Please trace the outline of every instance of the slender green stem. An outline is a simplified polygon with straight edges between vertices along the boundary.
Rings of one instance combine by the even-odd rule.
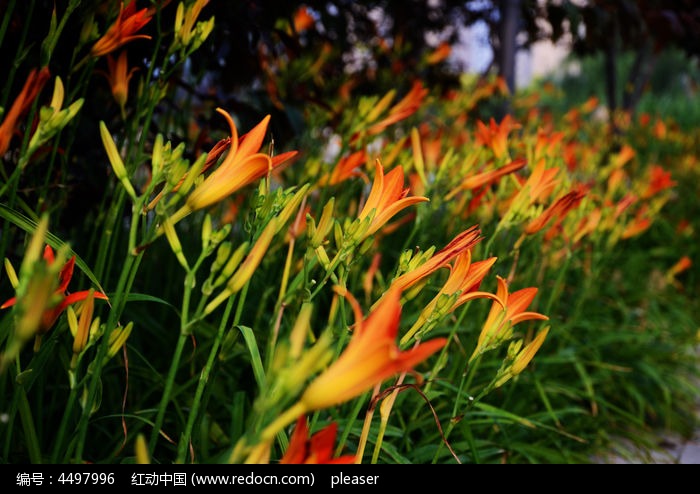
[[[175,378],[182,355],[185,344],[188,338],[188,334],[180,334],[177,341],[170,367],[165,383],[165,387],[158,407],[158,411],[149,443],[149,452],[152,457],[159,435],[163,423],[166,410],[174,384]]]
[[[179,368],[185,344],[188,338],[191,333],[188,322],[189,318],[189,308],[193,283],[194,272],[188,271],[185,277],[181,316],[181,329],[173,355],[168,373],[166,378],[164,390],[159,404],[156,418],[154,424],[149,443],[149,452],[152,458],[158,438],[163,423],[174,385],[177,372]]]
[[[20,386],[18,389],[19,401],[19,409],[20,417],[25,437],[25,441],[31,462],[35,464],[41,464],[42,462],[40,447],[34,424],[33,418],[27,397],[24,388]]]
[[[68,400],[58,429],[51,456],[51,463],[58,463],[61,452],[64,439],[68,426],[68,422],[72,414],[77,397],[78,386],[75,386],[70,389]]]
[[[94,271],[96,277],[102,281],[103,285],[107,284],[109,273],[105,273],[105,267],[108,265],[107,260],[110,256],[116,242],[113,242],[117,235],[120,217],[126,195],[126,193],[122,187],[118,186],[115,192],[115,197],[111,205],[110,210],[105,221],[102,237],[97,252],[97,258]]]
[[[81,0],[71,0],[66,7],[66,9],[57,26],[56,30],[50,40],[45,40],[44,44],[42,44],[42,57],[47,57],[42,60],[42,66],[48,65],[53,51],[60,36],[71,14],[79,4]],[[43,49],[45,45],[48,47],[45,53]]]
[[[29,30],[34,27],[32,19],[35,2],[29,2],[29,9],[26,15],[23,19],[23,27],[17,47],[17,51],[10,69],[4,80],[5,85],[3,91],[2,96],[0,96],[0,106],[5,107],[9,96],[9,92],[13,86],[13,82],[17,71],[23,59],[24,58],[19,56],[25,48],[25,43]],[[11,18],[11,16],[4,13],[4,16]]]
[[[461,399],[465,390],[469,390],[478,368],[481,361],[481,356],[478,356],[472,365],[468,365],[468,369],[462,373],[462,377],[460,383],[451,415],[452,419],[449,423],[444,434],[444,440],[447,441],[457,422],[456,418],[460,409]],[[433,458],[432,463],[437,463],[445,443],[441,441],[436,450]],[[481,393],[477,399],[469,395],[465,412],[470,409],[477,400],[483,396]],[[472,452],[476,461],[478,457],[477,451],[474,448]]]
[[[550,294],[545,310],[544,314],[549,314],[551,311],[555,301],[559,296],[559,292],[561,289],[571,261],[572,255],[568,252],[564,264],[560,267],[554,284],[551,289]]]
[[[107,359],[107,353],[109,345],[109,337],[112,331],[116,328],[137,270],[143,257],[143,252],[135,256],[127,255],[115,292],[111,299],[112,305],[107,321],[104,334],[101,339],[88,387],[86,402],[78,426],[76,460],[81,461],[87,435],[89,421],[97,395],[97,391],[100,385],[102,369]]]
[[[16,4],[16,0],[10,0],[6,6],[3,16],[2,24],[0,26],[0,46],[1,46],[10,21],[13,18],[12,13]]]
[[[313,300],[318,294],[332,276],[334,276],[334,272],[340,263],[341,259],[342,248],[341,248],[330,263],[327,269],[323,279],[317,284],[315,289],[311,294],[310,299]]]
[[[197,388],[195,393],[184,432],[180,439],[178,447],[177,463],[184,463],[187,453],[187,449],[195,422],[198,417],[201,400],[214,365],[216,356],[222,341],[230,314],[233,306],[234,297],[231,297],[228,301],[224,310],[224,313],[219,325],[217,335],[212,345],[206,364],[201,373]]]

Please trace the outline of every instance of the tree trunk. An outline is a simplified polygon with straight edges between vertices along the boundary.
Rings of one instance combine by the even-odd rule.
[[[627,82],[623,95],[622,108],[626,111],[633,115],[635,113],[636,107],[651,76],[652,70],[655,63],[655,57],[652,52],[652,48],[651,41],[648,41],[637,50],[634,62],[627,78]]]
[[[609,24],[611,32],[611,40],[605,45],[604,58],[604,65],[606,88],[606,93],[611,131],[615,136],[618,132],[614,117],[618,106],[617,89],[618,84],[617,79],[617,55],[618,47],[617,24],[613,18]]]
[[[501,18],[499,35],[501,48],[500,53],[499,67],[501,76],[504,78],[511,93],[515,91],[515,62],[517,47],[517,36],[519,28],[520,6],[521,0],[500,0],[500,7]]]
[[[519,28],[520,18],[520,6],[521,0],[500,0],[499,7],[500,13],[499,38],[498,63],[499,73],[506,83],[511,95],[515,93],[515,63],[517,48],[517,36]],[[511,112],[511,96],[504,103],[502,110],[504,115]]]

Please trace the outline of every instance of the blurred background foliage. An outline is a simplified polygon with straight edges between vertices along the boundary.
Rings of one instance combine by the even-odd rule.
[[[213,110],[220,106],[233,114],[240,129],[249,129],[268,113],[275,153],[298,148],[301,162],[310,155],[319,161],[319,145],[329,148],[338,132],[342,135],[361,100],[394,91],[403,96],[420,80],[432,96],[402,128],[388,135],[396,142],[407,136],[409,125],[464,126],[510,114],[525,126],[513,141],[537,134],[538,126],[566,130],[569,138],[595,149],[596,166],[602,166],[627,143],[637,152],[633,166],[641,173],[650,163],[672,168],[677,185],[659,220],[635,243],[572,261],[577,269],[565,270],[563,292],[548,290],[561,285],[545,279],[540,287],[553,309],[551,319],[559,325],[536,360],[536,371],[493,396],[492,404],[514,415],[552,424],[536,431],[512,416],[494,419],[489,410],[477,412],[471,423],[475,437],[454,446],[469,452],[471,461],[553,462],[586,460],[595,446],[607,447],[608,434],[626,434],[640,444],[654,446],[653,428],[667,427],[690,435],[696,425],[693,413],[698,390],[687,376],[696,373],[699,310],[695,294],[700,292],[696,265],[683,275],[680,287],[662,281],[664,270],[682,254],[700,260],[695,234],[700,229],[696,157],[700,155],[700,106],[699,102],[700,7],[694,0],[594,0],[586,1],[488,0],[240,1],[211,0],[202,10],[202,18],[216,17],[215,28],[206,43],[167,79],[156,71],[152,79],[170,93],[156,108],[145,144],[161,133],[174,144],[186,142],[186,156],[193,160],[229,131]],[[57,167],[29,167],[19,190],[23,205],[39,204],[52,213],[52,230],[80,252],[93,252],[97,243],[94,225],[101,225],[114,190],[100,142],[98,121],[103,120],[115,135],[126,128],[102,71],[107,71],[105,60],[98,60],[92,78],[76,80],[74,47],[96,38],[89,25],[105,31],[112,2],[82,0],[71,15],[49,62],[51,73],[62,77],[71,98],[89,94],[70,134],[59,138]],[[1,0],[0,59],[16,62],[5,70],[0,106],[7,107],[24,82],[24,73],[38,65],[54,7],[60,17],[65,2]],[[571,53],[559,70],[524,87],[515,87],[516,53],[544,40],[569,43]],[[457,56],[464,28],[486,25],[492,60],[482,72],[466,74],[465,59]],[[167,282],[175,261],[154,256],[148,259],[161,275],[138,279],[138,290],[175,301],[181,285]],[[138,1],[139,7],[153,7],[157,19],[142,30],[156,40],[173,25],[176,1]],[[131,310],[137,325],[154,326],[177,320],[171,307],[134,304]],[[141,74],[149,71],[148,61],[166,52],[167,44],[133,42],[129,47],[129,60]],[[208,392],[214,396],[240,393],[230,383],[254,382],[249,370],[236,367],[221,372],[227,375]],[[444,245],[450,234],[424,231],[419,239],[400,232],[391,237],[395,245]],[[133,333],[134,347],[171,347],[172,334],[158,332],[145,336]],[[24,238],[2,237],[4,257],[21,258]],[[134,376],[152,380],[146,355],[135,358]],[[406,444],[431,417],[412,423],[405,412]],[[235,435],[246,398],[241,396],[228,433]],[[203,420],[201,437],[210,439],[216,421]],[[415,456],[427,462],[438,454],[428,446]],[[389,444],[383,460],[405,461]],[[388,434],[399,439],[403,433],[397,425]],[[581,109],[592,100],[595,113]],[[130,106],[126,120],[141,110]],[[437,98],[456,101],[445,107]],[[131,91],[142,91],[133,78]],[[153,401],[145,388],[143,401]],[[679,234],[683,221],[690,225]]]

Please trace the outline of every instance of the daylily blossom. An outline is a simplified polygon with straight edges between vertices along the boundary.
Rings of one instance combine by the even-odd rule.
[[[227,154],[222,163],[191,192],[186,201],[185,205],[170,218],[173,224],[194,211],[208,207],[224,199],[243,187],[262,177],[295,155],[296,151],[283,153],[272,158],[266,154],[259,152],[270,120],[269,114],[248,133],[239,140],[236,126],[232,118],[225,110],[218,107],[217,111],[225,117],[229,125],[231,132],[230,146]]]
[[[309,430],[306,417],[302,415],[298,418],[295,429],[290,439],[289,445],[283,456],[280,460],[280,464],[353,464],[355,461],[355,455],[347,455],[334,458],[335,441],[337,433],[337,423],[333,422],[319,431],[315,433],[309,438]]]
[[[356,322],[350,342],[338,358],[321,374],[310,383],[301,397],[299,402],[305,411],[319,410],[350,400],[391,376],[411,369],[444,346],[448,340],[444,338],[436,338],[403,352],[397,347],[396,338],[399,327],[401,308],[400,302],[401,290],[392,286],[374,310],[364,320],[358,303],[348,292],[343,293],[351,304],[355,315]]]
[[[524,229],[524,233],[528,235],[532,235],[541,230],[553,219],[557,221],[563,218],[568,212],[577,207],[585,196],[587,191],[584,187],[579,187],[559,198],[537,217],[530,221]]]
[[[560,144],[566,135],[562,132],[555,132],[549,133],[541,129],[538,131],[536,143],[534,149],[534,159],[537,160],[548,155],[550,157],[555,156],[559,144]]]
[[[103,56],[116,50],[127,43],[137,39],[151,39],[151,36],[136,33],[151,20],[151,14],[146,7],[136,12],[136,0],[131,0],[126,7],[121,3],[119,16],[100,39],[94,44],[90,52],[92,56],[97,57]]]
[[[49,78],[50,75],[48,67],[44,67],[38,71],[34,69],[30,72],[20,93],[16,98],[9,110],[5,113],[4,118],[0,127],[0,156],[4,155],[7,151],[14,133],[17,128],[19,119],[27,112]]]
[[[128,69],[127,51],[122,51],[116,61],[111,55],[107,55],[108,69],[109,67],[108,78],[112,94],[115,100],[119,105],[123,113],[128,96],[129,82],[133,74],[138,69],[135,67]]]
[[[448,194],[445,198],[449,199],[461,190],[471,190],[476,189],[490,185],[496,182],[504,176],[517,171],[525,167],[527,163],[525,159],[520,158],[494,170],[489,170],[473,175],[468,176],[459,186]]]
[[[638,235],[644,232],[651,226],[652,220],[649,216],[648,208],[645,205],[640,208],[631,222],[626,225],[622,232],[620,237],[623,239],[628,239]]]
[[[436,64],[446,59],[450,55],[451,51],[451,47],[449,43],[443,42],[432,52],[427,56],[426,61],[429,65]]]
[[[459,254],[452,265],[446,265],[451,270],[448,278],[438,293],[425,307],[410,330],[401,338],[401,346],[407,344],[412,336],[417,332],[436,310],[440,311],[443,315],[452,312],[460,306],[471,300],[478,298],[489,298],[498,302],[496,295],[478,290],[483,279],[498,259],[493,257],[483,261],[472,263],[471,249],[467,249]],[[448,302],[446,306],[441,307],[441,301],[445,296],[454,298]]]
[[[684,255],[666,272],[665,277],[666,281],[673,284],[678,288],[682,288],[682,284],[677,281],[676,278],[679,274],[691,268],[693,264],[691,258],[688,256]]]
[[[650,169],[650,177],[648,185],[645,191],[641,194],[641,198],[646,199],[654,196],[664,190],[672,187],[677,184],[672,178],[671,173],[658,165],[652,165]]]
[[[48,308],[44,308],[37,334],[41,335],[47,332],[51,329],[62,312],[70,305],[88,298],[91,290],[86,290],[68,294],[67,293],[68,286],[72,278],[76,256],[72,256],[63,266],[59,273],[59,283],[54,293],[57,302],[52,306]],[[46,245],[44,250],[43,257],[47,264],[51,265],[54,261],[54,251],[50,246]],[[16,297],[13,297],[1,304],[0,309],[4,309],[13,306],[17,301]],[[107,296],[100,292],[95,292],[93,297],[101,299],[108,300]]]
[[[302,5],[295,12],[293,18],[293,24],[295,33],[300,33],[307,30],[314,25],[315,21],[314,17],[311,14],[306,6]]]
[[[622,147],[618,153],[612,156],[611,160],[611,164],[612,168],[616,169],[621,168],[635,156],[635,150],[631,147],[625,143]]]
[[[319,181],[319,185],[335,185],[354,176],[365,176],[362,172],[358,170],[367,160],[367,156],[365,150],[361,150],[342,157],[340,159],[330,174],[324,175]]]
[[[378,159],[375,168],[375,178],[369,195],[363,207],[358,216],[359,221],[371,216],[370,226],[362,237],[365,238],[371,235],[381,228],[385,223],[400,211],[416,203],[428,201],[428,197],[418,196],[406,197],[410,189],[404,187],[404,173],[401,166],[397,166],[385,176],[383,167]]]
[[[538,291],[536,287],[524,288],[509,294],[507,282],[504,278],[497,276],[498,287],[496,295],[498,300],[493,303],[478,339],[477,345],[469,361],[489,350],[493,349],[511,337],[514,326],[526,320],[548,320],[549,318],[543,314],[524,310],[530,305]]]
[[[523,183],[522,187],[512,200],[509,206],[509,212],[513,214],[522,213],[530,206],[543,201],[548,198],[559,181],[556,177],[560,170],[558,167],[546,168],[545,160],[540,160],[534,167],[529,177]]]
[[[572,239],[574,243],[578,243],[584,236],[591,234],[598,228],[602,217],[602,211],[600,207],[598,207],[588,212],[585,217],[581,219],[575,231]]]
[[[410,91],[395,105],[389,109],[388,113],[385,117],[371,125],[363,131],[356,132],[350,139],[351,144],[355,142],[360,136],[363,133],[369,136],[378,134],[388,127],[388,126],[405,119],[417,111],[428,93],[428,89],[423,87],[421,81],[417,81],[413,83]],[[391,102],[395,94],[395,90],[391,90],[379,101],[368,115],[366,119],[368,123],[374,122]]]
[[[481,232],[476,225],[464,231],[458,235],[442,249],[436,253],[428,260],[416,268],[401,275],[393,280],[391,286],[404,290],[412,286],[439,269],[446,266],[451,260],[464,251],[469,249],[481,240],[480,236]]]
[[[491,148],[494,154],[497,159],[507,156],[508,152],[507,147],[507,136],[513,130],[521,127],[510,115],[506,115],[498,125],[492,117],[488,126],[477,119],[476,142]]]

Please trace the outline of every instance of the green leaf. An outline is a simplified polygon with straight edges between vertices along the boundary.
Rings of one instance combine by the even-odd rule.
[[[258,346],[252,329],[249,327],[239,325],[238,327],[242,333],[250,354],[253,371],[256,381],[260,389],[263,389],[265,384],[265,374]]]
[[[31,235],[36,231],[37,226],[37,222],[29,218],[18,212],[13,210],[0,203],[0,216],[23,230]],[[105,293],[100,283],[82,258],[76,252],[69,248],[69,255],[75,256],[75,264],[92,282],[100,292]],[[46,241],[50,246],[56,250],[67,244],[51,232],[47,232]]]
[[[523,417],[521,417],[515,414],[488,404],[481,402],[477,402],[474,406],[479,409],[493,416],[503,418],[525,426],[531,428],[536,428],[536,425],[531,421]]]
[[[179,310],[174,306],[170,303],[160,298],[151,295],[138,293],[129,293],[127,296],[126,302],[153,302],[165,305],[170,308],[179,316],[180,314]]]

